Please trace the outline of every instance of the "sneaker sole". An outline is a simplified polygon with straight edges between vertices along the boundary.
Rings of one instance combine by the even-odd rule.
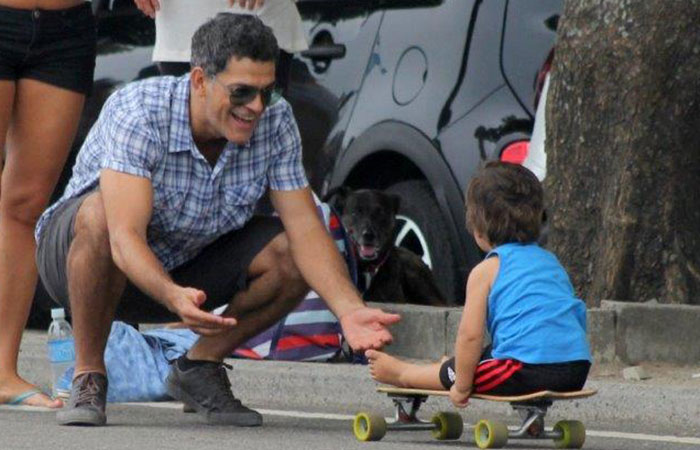
[[[247,413],[235,414],[224,414],[210,413],[207,409],[202,407],[185,391],[172,381],[170,375],[166,381],[166,389],[168,394],[172,397],[184,403],[183,412],[195,412],[204,418],[209,424],[226,425],[232,425],[242,427],[253,427],[262,425],[262,417],[258,414]]]
[[[95,411],[83,409],[69,409],[71,410],[58,411],[56,417],[59,425],[76,426],[102,426],[106,424],[106,415],[101,415]]]

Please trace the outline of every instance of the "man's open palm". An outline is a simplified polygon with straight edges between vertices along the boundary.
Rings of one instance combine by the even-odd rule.
[[[226,331],[237,325],[237,319],[230,317],[224,317],[202,310],[201,307],[206,300],[206,294],[201,290],[189,287],[178,288],[178,294],[174,299],[171,306],[175,313],[181,318],[183,323],[195,333],[205,336],[213,336]]]
[[[365,307],[361,307],[343,316],[340,320],[344,335],[353,351],[361,353],[368,349],[380,349],[384,346],[392,343],[392,335],[386,327],[399,321],[401,317],[397,314],[392,314],[386,313],[379,309]]]

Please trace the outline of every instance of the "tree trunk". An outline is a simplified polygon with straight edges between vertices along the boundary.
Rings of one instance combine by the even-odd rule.
[[[559,24],[558,39],[547,106],[547,140],[548,172],[545,184],[550,224],[549,246],[568,269],[577,292],[592,307],[604,299],[700,304],[700,0],[646,0],[633,2],[621,0],[567,0]]]

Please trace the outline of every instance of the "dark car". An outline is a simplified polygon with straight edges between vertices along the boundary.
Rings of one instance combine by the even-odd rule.
[[[399,194],[402,199],[396,242],[418,254],[432,268],[441,289],[451,304],[463,303],[466,274],[482,255],[465,229],[464,190],[475,171],[487,161],[496,159],[523,160],[533,125],[538,90],[548,68],[562,1],[554,0],[299,0],[297,4],[306,28],[310,49],[292,58],[285,97],[291,103],[300,128],[304,150],[304,165],[313,188],[321,195],[337,185],[377,188]],[[75,155],[107,97],[124,83],[159,74],[150,56],[155,38],[153,21],[137,10],[131,0],[93,0],[98,22],[98,54],[93,95],[88,99],[72,153],[52,200],[59,196],[68,179]]]
[[[311,48],[294,59],[287,98],[292,103],[303,138],[306,170],[313,186],[322,193],[337,185],[378,188],[398,194],[402,197],[397,243],[421,255],[434,273],[443,292],[452,303],[463,303],[466,274],[482,255],[465,229],[464,191],[474,172],[487,161],[501,158],[522,163],[533,126],[537,96],[549,66],[562,1],[558,0],[332,1],[307,1],[297,4],[306,24]]]

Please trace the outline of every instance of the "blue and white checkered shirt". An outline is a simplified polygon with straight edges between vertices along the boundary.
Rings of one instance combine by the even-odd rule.
[[[214,240],[230,231],[240,228],[251,218],[255,205],[268,186],[274,190],[296,190],[308,185],[302,164],[301,143],[290,105],[283,99],[265,109],[249,142],[243,146],[229,142],[213,168],[197,149],[192,137],[189,116],[190,77],[186,75],[180,78],[159,77],[129,84],[111,96],[105,104],[99,117],[89,133],[78,155],[71,178],[62,197],[39,217],[35,235],[38,242],[45,225],[55,210],[68,199],[75,198],[97,187],[101,170],[106,168],[149,179],[153,187],[153,214],[147,230],[148,243],[167,271],[191,259]]]

